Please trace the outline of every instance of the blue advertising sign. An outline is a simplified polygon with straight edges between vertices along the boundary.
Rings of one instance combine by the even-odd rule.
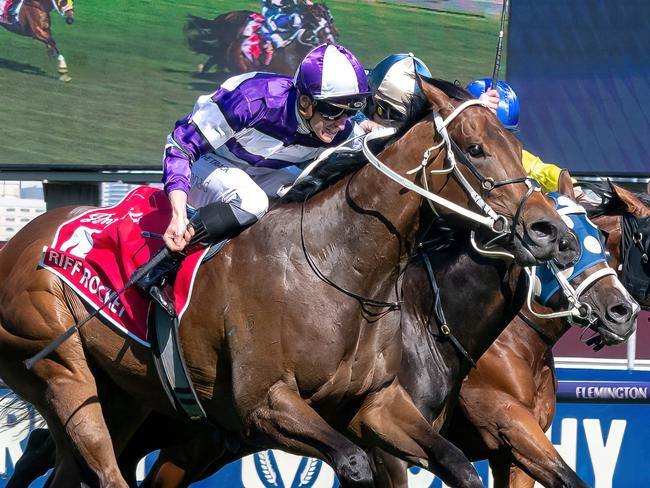
[[[647,54],[650,37],[647,21],[650,11],[650,3],[645,0],[612,1],[608,0],[513,0],[511,6],[508,26],[507,75],[506,80],[517,93],[520,104],[519,137],[525,148],[547,161],[568,169],[573,173],[636,176],[648,176],[647,155],[650,151],[650,138],[642,136],[650,131],[650,59]]]
[[[600,488],[636,488],[650,485],[650,470],[638,469],[647,462],[647,441],[650,437],[650,402],[647,395],[650,384],[650,372],[598,370],[558,369],[559,383],[557,412],[551,428],[547,434],[564,459],[588,485]],[[200,488],[227,487],[238,488],[335,488],[339,485],[331,468],[320,460],[290,455],[281,451],[269,450],[251,455],[230,464],[211,477],[191,486]],[[20,420],[10,414],[0,419],[0,488],[4,487],[25,447],[30,430],[38,426],[38,419],[35,414]],[[409,471],[409,488],[445,488],[434,475],[424,470],[413,468]],[[488,488],[493,487],[493,481],[486,461],[474,464]],[[155,460],[156,454],[150,454],[138,466],[138,475],[141,480]],[[31,484],[35,488],[44,486],[44,477]],[[0,406],[10,400],[4,396],[0,401]]]

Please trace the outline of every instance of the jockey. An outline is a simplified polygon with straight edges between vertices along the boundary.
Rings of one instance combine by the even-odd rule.
[[[559,183],[564,172],[568,174],[567,170],[550,163],[546,163],[537,156],[522,148],[522,161],[524,169],[528,175],[536,179],[541,185],[543,190],[547,192],[554,192],[558,191]],[[499,96],[498,107],[496,111],[497,116],[505,128],[513,132],[518,131],[519,109],[519,103],[517,95],[510,85],[501,80],[497,80],[496,92]],[[475,96],[480,97],[492,83],[491,78],[483,78],[474,81],[467,86],[467,90]]]
[[[373,97],[368,106],[367,115],[361,112],[355,116],[355,121],[367,131],[397,125],[408,115],[409,109],[413,96],[421,97],[422,95],[415,75],[431,78],[431,72],[425,64],[411,53],[407,54],[393,54],[380,61],[368,74],[369,86],[373,93]],[[495,111],[499,100],[497,91],[489,90],[479,98]]]
[[[302,19],[298,9],[302,0],[262,0],[262,14],[265,18],[265,22],[262,28],[268,42],[275,48],[283,47],[289,42],[282,37],[281,32],[295,32],[302,27]],[[305,4],[309,6],[313,4],[310,0],[305,0]]]
[[[274,197],[281,186],[292,183],[299,174],[298,165],[312,160],[329,147],[334,147],[364,131],[348,118],[365,106],[366,99],[370,94],[364,69],[352,53],[340,45],[329,43],[313,49],[301,63],[293,79],[284,75],[256,72],[233,77],[225,81],[215,93],[198,97],[192,113],[178,122],[167,140],[164,153],[162,180],[172,208],[172,217],[164,236],[166,258],[137,283],[174,316],[173,302],[164,287],[165,278],[176,270],[184,256],[180,252],[199,242],[218,242],[235,236],[262,217],[268,210],[269,196]],[[198,209],[188,222],[188,204],[190,213]]]
[[[369,85],[374,95],[368,107],[368,116],[361,112],[353,118],[364,130],[369,131],[380,128],[396,126],[407,116],[412,98],[419,95],[420,91],[415,75],[431,77],[431,73],[423,62],[410,54],[393,54],[380,61],[368,74]],[[507,129],[514,132],[518,130],[519,104],[517,96],[513,89],[505,81],[499,80],[495,89],[491,87],[491,79],[485,78],[470,83],[466,88],[470,93],[485,103],[492,110]],[[537,179],[545,191],[558,191],[559,182],[566,171],[556,165],[545,163],[538,157],[522,149],[522,163],[527,174]]]

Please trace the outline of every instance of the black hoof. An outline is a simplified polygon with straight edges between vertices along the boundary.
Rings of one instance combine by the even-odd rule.
[[[372,473],[368,459],[365,454],[354,454],[345,458],[339,463],[337,471],[337,477],[342,488],[353,487],[357,488],[366,487],[370,488],[374,486]]]

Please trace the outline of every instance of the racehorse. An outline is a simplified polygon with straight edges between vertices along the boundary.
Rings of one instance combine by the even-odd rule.
[[[460,401],[447,435],[471,460],[489,459],[495,481],[495,487],[531,488],[536,481],[546,487],[583,487],[587,486],[564,461],[544,433],[550,426],[555,412],[557,384],[551,348],[568,328],[566,321],[559,318],[547,321],[539,320],[523,310],[480,359],[476,369],[471,371],[461,390]],[[632,193],[622,188],[612,185],[607,200],[602,205],[585,204],[594,222],[606,237],[606,245],[612,269],[621,270],[621,223],[625,218],[650,218],[650,209]],[[650,298],[637,296],[641,306],[647,310],[650,306]],[[614,308],[607,311],[608,316],[621,313]],[[646,264],[640,262],[627,265],[642,267]],[[650,284],[647,277],[646,290]]]
[[[17,20],[7,19],[0,24],[8,30],[24,36],[31,37],[45,44],[49,58],[56,58],[58,71],[61,80],[66,82],[71,81],[65,59],[58,49],[52,35],[50,23],[50,12],[54,9],[63,16],[67,24],[72,24],[74,20],[74,0],[14,0],[14,2],[20,2],[17,8]]]
[[[275,448],[323,459],[332,466],[342,486],[373,486],[368,457],[349,437],[366,446],[380,446],[407,461],[434,470],[451,486],[480,487],[480,479],[461,453],[430,428],[396,378],[401,354],[399,314],[390,312],[400,306],[394,293],[401,266],[408,260],[421,227],[422,190],[413,183],[421,180],[433,193],[440,212],[461,227],[481,225],[478,239],[494,237],[525,266],[559,256],[570,235],[548,200],[526,179],[521,164],[521,145],[479,101],[458,102],[425,81],[421,86],[428,104],[378,156],[385,166],[366,165],[345,175],[307,200],[276,206],[261,221],[224,246],[218,255],[199,269],[192,301],[183,318],[180,333],[185,359],[200,400],[211,423],[241,443],[259,449]],[[51,241],[58,226],[83,210],[67,208],[47,212],[26,226],[0,252],[0,375],[17,394],[36,406],[47,422],[56,444],[57,462],[49,487],[58,487],[83,482],[121,488],[126,486],[114,458],[151,408],[170,413],[148,349],[95,319],[88,321],[76,338],[59,346],[54,353],[27,370],[22,362],[87,314],[85,306],[59,278],[36,268],[43,246]],[[105,395],[110,401],[99,403],[105,376],[132,408],[127,416],[119,393]],[[481,213],[469,212],[469,202],[480,204]],[[415,167],[420,169],[415,175],[406,172]],[[348,436],[337,432],[349,427]],[[450,163],[457,157],[463,164]]]
[[[439,228],[429,232],[446,245],[443,251],[426,250],[409,264],[403,279],[403,300],[402,333],[405,350],[399,377],[427,419],[435,419],[435,426],[441,427],[452,408],[463,378],[474,358],[478,358],[521,306],[523,282],[520,268],[484,258],[467,244],[468,238],[449,240]],[[608,344],[619,342],[633,332],[638,306],[625,291],[604,262],[599,262],[576,277],[572,284],[577,288],[588,285],[588,292],[579,295],[580,302],[594,311],[593,329],[597,329]],[[163,450],[143,486],[158,486],[163,479],[165,486],[182,486],[212,474],[226,463],[248,451],[241,450],[234,453],[212,447],[219,438],[210,432],[203,432],[188,442]],[[383,456],[375,467],[384,478],[375,478],[376,486],[407,486],[406,474],[403,466]],[[513,322],[499,338],[520,332],[516,344],[533,344],[523,348],[530,351],[538,341],[530,338],[529,330],[551,329],[543,324],[536,329],[517,330]],[[494,403],[496,390],[477,395],[482,401],[472,397],[477,412],[499,410],[485,405]],[[438,328],[432,318],[437,293],[431,288],[441,281],[440,303],[444,303],[444,316],[436,316]],[[499,349],[500,355],[494,367],[502,368],[505,361],[511,365],[521,354],[505,355],[503,349]],[[523,386],[514,379],[527,378],[525,370],[513,374],[511,390],[517,391]],[[135,442],[150,442],[157,437],[156,433],[148,430]],[[139,459],[150,450],[162,445],[146,445],[133,459]],[[557,298],[552,309],[556,311],[567,307],[567,301]],[[477,368],[470,374],[470,378],[486,369],[482,355]],[[512,410],[499,403],[502,418],[508,416]],[[499,418],[504,431],[510,432],[508,419]],[[510,376],[496,369],[494,379]],[[466,430],[456,429],[462,439]],[[448,323],[451,330],[443,332]],[[560,323],[559,330],[568,325]]]
[[[211,20],[194,16],[190,16],[184,28],[185,38],[191,50],[196,53],[207,55],[208,59],[200,68],[200,72],[207,72],[215,65],[220,70],[227,70],[234,74],[262,70],[293,76],[300,62],[311,49],[325,42],[335,42],[339,37],[329,8],[323,3],[315,3],[310,6],[302,4],[299,11],[303,21],[303,27],[292,36],[290,44],[275,51],[269,65],[253,64],[242,52],[243,31],[255,12],[249,11],[234,11],[223,14]],[[259,40],[262,44],[267,41]]]

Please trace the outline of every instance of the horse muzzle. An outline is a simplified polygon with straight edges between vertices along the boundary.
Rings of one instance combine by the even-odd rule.
[[[636,324],[637,318],[640,308],[636,302],[626,293],[621,292],[618,288],[609,288],[606,295],[600,297],[600,303],[594,303],[592,307],[598,316],[597,324],[591,327],[600,334],[605,345],[614,345],[625,341],[636,329]]]
[[[74,23],[75,19],[74,18],[74,14],[70,14],[65,16],[65,20],[66,24],[70,25]]]

